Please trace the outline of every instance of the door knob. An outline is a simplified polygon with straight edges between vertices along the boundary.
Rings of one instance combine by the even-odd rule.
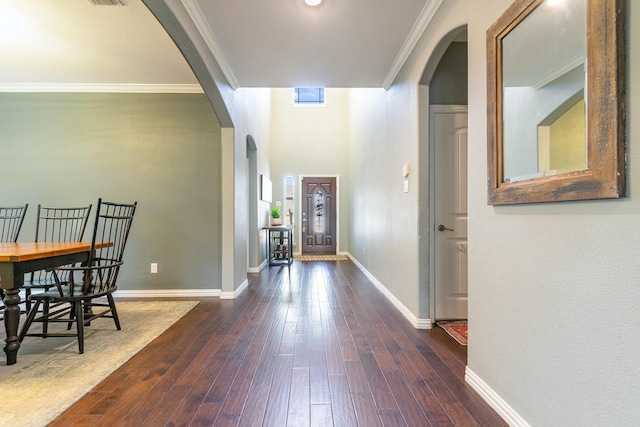
[[[448,228],[445,226],[441,224],[436,228],[441,232],[444,231],[455,231],[452,229]]]

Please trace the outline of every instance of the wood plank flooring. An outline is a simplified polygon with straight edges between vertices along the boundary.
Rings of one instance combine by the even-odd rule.
[[[236,300],[203,299],[196,308],[62,414],[51,426],[347,426],[505,426],[504,422],[464,381],[466,350],[439,328],[419,331],[413,328],[351,261],[296,262],[290,267],[272,267],[249,277],[249,288]]]

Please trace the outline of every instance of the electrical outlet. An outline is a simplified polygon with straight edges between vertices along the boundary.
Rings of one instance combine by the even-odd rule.
[[[158,264],[156,263],[151,263],[150,266],[150,273],[152,273],[154,274],[158,272]]]

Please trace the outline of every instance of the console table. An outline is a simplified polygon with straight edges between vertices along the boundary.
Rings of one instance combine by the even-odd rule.
[[[283,226],[276,226],[264,227],[267,233],[267,244],[268,248],[267,253],[269,264],[269,266],[285,265],[290,266],[293,260],[293,226],[281,225]]]

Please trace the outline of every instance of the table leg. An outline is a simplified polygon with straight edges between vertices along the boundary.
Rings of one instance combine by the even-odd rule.
[[[4,289],[4,297],[3,299],[5,307],[3,315],[4,315],[4,320],[6,335],[4,351],[6,352],[7,365],[15,364],[17,360],[17,353],[20,346],[18,335],[18,329],[20,313],[19,302],[20,302],[19,289],[20,288]]]

